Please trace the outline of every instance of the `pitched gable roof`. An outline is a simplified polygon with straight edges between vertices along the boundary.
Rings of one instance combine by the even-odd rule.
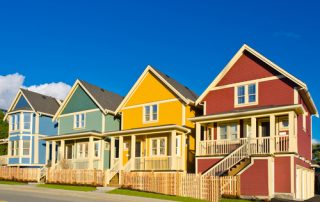
[[[247,45],[245,43],[228,63],[208,87],[199,97],[196,102],[196,104],[199,104],[204,98],[213,88],[217,86],[217,85],[233,66],[244,53],[246,51],[253,55],[255,57],[263,62],[278,72],[282,75],[289,79],[300,87],[300,91],[304,91],[302,92],[306,94],[306,97],[309,101],[312,110],[314,114],[318,113],[315,105],[307,88],[307,85],[303,82],[271,61]]]
[[[58,109],[60,105],[56,98],[55,98],[48,96],[24,89],[21,88],[18,92],[8,111],[9,112],[13,111],[13,110],[19,99],[22,95],[24,97],[30,106],[32,110],[38,113],[41,113],[46,114],[52,116],[55,114]],[[8,113],[5,114],[7,115],[3,118],[6,119],[8,114]]]
[[[116,111],[118,113],[119,111],[123,106],[129,99],[135,90],[139,85],[148,72],[150,72],[154,75],[160,80],[171,90],[181,99],[186,103],[189,104],[194,104],[198,96],[191,90],[177,81],[165,74],[149,65],[148,65],[144,71],[140,76],[139,78],[130,90],[124,99],[118,107]]]
[[[103,113],[109,113],[116,114],[115,111],[120,103],[122,102],[123,98],[123,97],[115,93],[106,90],[97,86],[91,84],[82,80],[77,80],[69,92],[67,96],[56,113],[54,117],[55,121],[59,115],[60,115],[72,96],[78,86],[80,86],[86,93],[94,102],[100,109]]]

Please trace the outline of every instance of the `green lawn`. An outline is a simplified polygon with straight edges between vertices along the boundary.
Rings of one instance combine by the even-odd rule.
[[[64,190],[81,191],[86,191],[84,192],[95,191],[96,189],[96,187],[84,186],[77,186],[65,185],[49,184],[40,184],[36,186],[39,187],[43,188],[60,189]]]
[[[9,181],[4,181],[0,180],[0,184],[11,185],[24,185],[27,184],[23,182]]]
[[[117,189],[107,192],[110,194],[115,194],[124,195],[141,197],[150,198],[160,199],[167,200],[175,201],[188,202],[204,202],[206,201],[192,198],[175,196],[171,196],[160,194],[144,192],[131,190],[123,189]],[[221,199],[221,202],[248,202],[247,200],[233,199]]]

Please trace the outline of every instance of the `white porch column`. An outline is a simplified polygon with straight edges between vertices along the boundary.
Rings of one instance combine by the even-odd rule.
[[[45,164],[48,164],[50,151],[50,142],[48,141],[46,141],[46,157]]]
[[[196,155],[197,157],[200,153],[200,149],[201,133],[201,125],[200,123],[196,123]]]
[[[272,114],[270,116],[270,153],[273,154],[275,150],[275,135],[276,131],[275,126],[275,116],[276,115]]]
[[[64,160],[65,158],[65,140],[61,140],[60,145],[60,160]]]
[[[186,172],[187,170],[187,157],[186,148],[187,150],[186,145],[187,147],[186,142],[186,135],[187,134],[183,133],[181,135],[181,145],[182,149],[181,154],[181,159],[182,163],[181,161],[182,169]]]
[[[122,170],[123,168],[123,143],[124,145],[123,140],[123,136],[120,136],[119,139],[119,170]]]
[[[93,169],[93,165],[94,151],[94,139],[91,135],[91,137],[89,137],[88,152],[88,169]]]
[[[52,141],[52,159],[51,164],[54,169],[56,162],[56,141]]]
[[[172,162],[171,169],[176,169],[176,157],[175,159],[176,155],[176,132],[175,130],[171,132],[171,159],[172,157],[171,162]]]
[[[289,121],[289,152],[297,152],[297,143],[296,138],[297,138],[295,134],[295,112],[291,111],[291,113],[290,111],[288,115]]]
[[[253,138],[257,137],[256,124],[256,117],[251,117],[251,138]]]
[[[133,135],[131,137],[131,156],[130,154],[131,162],[131,170],[134,170],[135,168],[135,160],[136,144],[136,137],[137,136]]]
[[[100,142],[100,149],[99,147],[100,151],[99,149],[100,154],[99,157],[100,155],[99,164],[99,168],[100,170],[104,170],[104,155],[105,151],[104,153],[105,147],[105,143],[104,139],[102,139],[98,142]]]
[[[114,164],[115,154],[115,138],[113,137],[109,138],[111,139],[110,144],[110,168],[112,168]]]

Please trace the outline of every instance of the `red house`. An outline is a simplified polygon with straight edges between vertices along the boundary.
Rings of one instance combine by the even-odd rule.
[[[203,115],[192,119],[196,124],[196,172],[201,173],[206,176],[239,175],[241,182],[241,197],[268,198],[278,197],[301,200],[311,198],[314,194],[314,171],[311,166],[312,150],[312,116],[317,114],[317,110],[308,90],[307,85],[254,50],[244,44],[232,59],[198,99],[196,103],[203,106],[204,110]]]

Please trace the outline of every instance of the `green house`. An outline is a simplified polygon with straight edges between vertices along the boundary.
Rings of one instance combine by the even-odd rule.
[[[109,169],[110,165],[110,151],[109,140],[102,135],[107,132],[120,130],[121,118],[114,113],[116,109],[123,99],[123,97],[119,95],[83,81],[77,80],[64,101],[61,105],[54,117],[53,120],[59,122],[58,135],[45,138],[47,146],[46,147],[48,155],[46,159],[50,166],[55,168],[70,169],[97,169],[102,170]]]

